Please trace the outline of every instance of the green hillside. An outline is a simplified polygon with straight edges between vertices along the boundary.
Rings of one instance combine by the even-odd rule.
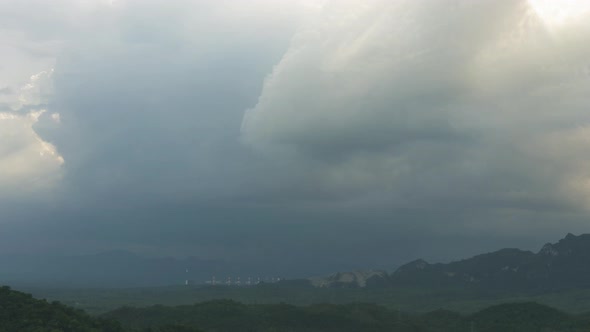
[[[0,332],[93,332],[119,332],[124,331],[117,322],[94,318],[82,311],[71,308],[57,302],[48,302],[44,300],[35,299],[31,295],[11,290],[9,287],[0,287]]]
[[[380,332],[392,331],[401,332],[459,332],[463,331],[494,332],[581,332],[590,330],[590,322],[582,316],[569,315],[553,308],[531,302],[504,304],[490,307],[470,315],[463,315],[449,311],[440,310],[424,314],[408,314],[372,304],[349,304],[343,305],[321,304],[302,307],[284,304],[264,305],[248,305],[228,300],[219,300],[194,305],[173,307],[155,306],[144,308],[122,308],[108,313],[104,317],[116,320],[131,329],[142,329],[175,323],[187,326],[197,326],[207,332],[253,331],[260,332],[274,332],[278,331],[301,332],[350,332],[357,331]]]
[[[426,313],[406,313],[375,304],[360,303],[338,304],[318,304],[299,306],[281,303],[277,304],[244,304],[230,300],[218,300],[182,306],[167,306],[159,305],[141,308],[123,307],[107,313],[99,317],[93,317],[84,312],[59,303],[36,299],[30,295],[12,290],[7,287],[0,287],[0,332],[232,332],[236,331],[253,332],[354,332],[358,331],[377,332],[467,332],[575,332],[590,331],[590,314],[572,315],[538,303],[527,302],[500,304],[469,314],[462,314],[447,310],[437,310]]]

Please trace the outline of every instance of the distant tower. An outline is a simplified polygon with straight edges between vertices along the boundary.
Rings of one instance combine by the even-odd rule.
[[[227,284],[229,286],[231,286],[232,282],[231,277],[227,277],[226,285]]]
[[[251,284],[251,277],[248,277],[247,280],[246,285],[250,286]]]
[[[236,284],[235,282],[236,286],[241,286],[241,278],[239,277],[236,278]]]
[[[189,285],[189,281],[188,276],[189,270],[190,269],[186,268],[186,274],[185,285]]]
[[[260,284],[261,282],[260,276],[259,278],[258,276],[256,284]]]
[[[216,283],[216,277],[214,276],[212,276],[211,284],[214,286]]]

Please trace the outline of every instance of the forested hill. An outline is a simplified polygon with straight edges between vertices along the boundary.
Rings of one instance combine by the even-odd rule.
[[[30,295],[12,290],[8,287],[0,287],[0,332],[116,332],[120,332],[124,331],[117,322],[93,318],[81,310],[77,310],[56,302],[48,302],[44,300],[39,300],[34,298]]]
[[[541,331],[564,332],[575,332],[590,331],[590,322],[582,316],[573,316],[543,305],[532,303],[505,304],[491,307],[470,315],[462,315],[449,311],[440,310],[425,314],[413,315],[400,312],[372,304],[357,304],[339,305],[321,304],[302,307],[284,304],[264,305],[247,305],[227,300],[219,300],[194,305],[173,307],[155,306],[144,308],[123,308],[107,313],[105,317],[119,321],[128,328],[148,328],[174,323],[186,326],[197,326],[205,331],[217,332],[250,331],[262,332],[279,331],[302,332],[356,332],[360,331],[377,332],[386,331],[409,332],[457,332],[466,331],[489,332],[537,332]]]
[[[542,293],[578,289],[590,289],[590,234],[575,235],[569,234],[556,243],[547,243],[537,253],[511,248],[507,248],[446,264],[440,263],[431,264],[421,259],[416,260],[400,267],[391,274],[381,271],[362,271],[339,273],[327,277],[310,279],[309,284],[317,287],[334,288],[397,288],[438,289],[442,288],[475,289],[503,293]]]
[[[37,299],[28,294],[12,290],[8,286],[0,287],[0,332],[202,332],[198,328],[194,327],[175,324],[160,324],[155,327],[135,329],[123,328],[119,322],[109,319],[93,317],[83,311],[69,307],[58,302],[49,302]]]
[[[342,305],[322,304],[307,306],[296,306],[284,304],[248,305],[229,300],[220,300],[178,307],[155,306],[144,308],[121,308],[106,314],[99,318],[90,316],[84,312],[58,303],[35,299],[27,294],[11,290],[7,287],[0,287],[0,332],[210,332],[232,332],[236,331],[267,332],[287,331],[292,332],[348,332],[358,331],[379,332],[383,331],[412,332],[456,332],[467,331],[490,332],[537,332],[541,331],[564,332],[590,332],[590,315],[570,315],[555,309],[535,303],[518,303],[497,305],[469,315],[463,315],[449,311],[440,310],[424,314],[409,314],[374,304],[363,304],[359,303]]]
[[[420,260],[402,266],[390,276],[390,283],[399,287],[428,287],[443,286],[474,287],[490,290],[518,292],[528,291],[537,292],[546,292],[573,289],[590,289],[590,234],[584,234],[577,236],[570,234],[556,243],[548,243],[537,253],[515,249],[504,249],[491,253],[479,255],[471,258],[446,264],[429,264]]]

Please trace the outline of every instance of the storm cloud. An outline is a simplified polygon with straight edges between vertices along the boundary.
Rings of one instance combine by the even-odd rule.
[[[590,96],[590,47],[585,42],[590,34],[589,6],[572,0],[557,10],[545,1],[384,1],[269,1],[131,1],[26,1],[0,4],[2,50],[0,72],[0,196],[4,212],[1,250],[95,251],[116,248],[159,254],[190,255],[259,264],[270,261],[289,273],[359,267],[387,267],[421,255],[444,260],[503,246],[535,246],[569,232],[585,232],[590,208]]]
[[[356,2],[327,4],[319,18],[296,35],[291,47],[266,81],[257,105],[246,113],[242,128],[244,141],[255,149],[278,158],[294,158],[294,163],[313,168],[314,172],[304,172],[315,187],[336,194],[348,191],[352,200],[378,194],[390,198],[387,204],[428,209],[442,207],[469,210],[481,208],[520,210],[536,212],[546,207],[575,209],[588,207],[586,156],[580,151],[586,144],[589,71],[587,61],[590,49],[582,40],[589,27],[582,21],[556,26],[544,20],[528,1],[437,2],[383,1]]]

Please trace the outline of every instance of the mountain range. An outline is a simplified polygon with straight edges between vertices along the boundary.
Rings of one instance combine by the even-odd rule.
[[[499,291],[526,291],[537,292],[554,291],[579,288],[590,288],[590,233],[577,236],[570,233],[556,243],[547,243],[538,252],[534,252],[508,248],[449,263],[429,263],[421,259],[413,261],[401,266],[392,273],[381,271],[360,271],[339,273],[326,277],[309,279],[310,285],[317,287],[361,288],[365,287],[440,288],[465,287]]]
[[[581,288],[590,289],[590,234],[578,235],[568,234],[556,243],[547,243],[537,252],[508,248],[449,263],[432,263],[419,259],[403,265],[392,272],[377,270],[367,270],[336,273],[328,276],[284,281],[283,284],[305,285],[320,288],[469,288],[511,292],[546,292]],[[0,281],[14,286],[29,287],[108,287],[148,287],[184,284],[187,279],[201,285],[213,275],[222,276],[256,275],[253,269],[249,270],[223,261],[195,258],[147,257],[124,251],[113,251],[89,255],[53,256],[18,255],[0,255]]]

